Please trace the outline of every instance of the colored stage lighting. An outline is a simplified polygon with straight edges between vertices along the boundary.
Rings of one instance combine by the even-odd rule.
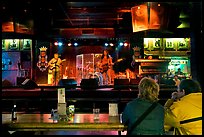
[[[108,43],[103,44],[106,46],[108,46]]]
[[[69,43],[68,42],[68,46],[71,46],[73,44]]]
[[[121,42],[118,44],[121,46],[123,46],[123,43]]]
[[[61,46],[62,46],[63,43],[62,42],[58,42],[58,45]]]
[[[78,42],[77,44],[75,41],[74,46],[78,46]]]
[[[128,47],[128,43],[124,43],[125,48],[127,45]]]
[[[114,44],[112,43],[110,43],[110,46],[114,46]]]
[[[57,46],[58,44],[58,42],[54,42],[54,45]]]

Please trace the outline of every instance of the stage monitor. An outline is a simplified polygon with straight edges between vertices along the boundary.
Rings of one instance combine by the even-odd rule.
[[[58,86],[63,86],[67,89],[71,89],[76,88],[77,84],[77,82],[73,79],[60,79],[59,83],[58,81]]]
[[[94,78],[90,78],[92,79],[82,79],[81,83],[80,84],[81,88],[84,89],[94,89],[98,88],[99,84],[98,83],[98,79]]]
[[[21,83],[22,88],[29,89],[33,89],[37,87],[38,86],[33,80],[29,79],[25,79],[25,81]]]
[[[129,89],[129,79],[116,79],[115,77],[114,82],[114,89]]]

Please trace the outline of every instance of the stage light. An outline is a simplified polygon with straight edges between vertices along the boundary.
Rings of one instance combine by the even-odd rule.
[[[114,44],[112,43],[110,43],[110,46],[114,46]]]
[[[69,43],[68,42],[68,46],[71,46],[73,44]]]
[[[77,44],[75,41],[74,46],[78,46],[78,42]]]
[[[58,42],[58,46],[62,46],[62,42]]]
[[[118,44],[121,46],[123,46],[123,43],[121,42]]]
[[[54,42],[54,45],[57,46],[58,44],[58,42]]]
[[[108,46],[108,43],[103,44],[106,46]]]
[[[128,43],[124,43],[125,48],[127,45],[128,47]]]

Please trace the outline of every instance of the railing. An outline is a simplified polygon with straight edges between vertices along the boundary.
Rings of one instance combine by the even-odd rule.
[[[114,102],[119,104],[119,112],[123,111],[124,107],[126,103],[135,98],[137,98],[138,90],[137,88],[131,89],[123,89],[123,90],[111,88],[95,89],[90,89],[86,90],[86,89],[81,90],[80,88],[77,88],[73,89],[66,89],[65,96],[67,104],[75,104],[76,106],[76,110],[79,111],[90,111],[94,103],[99,106],[103,107],[102,111],[106,112],[108,109],[108,103]],[[2,91],[2,100],[3,104],[2,109],[5,110],[10,111],[13,106],[14,103],[17,103],[17,106],[21,108],[21,106],[28,109],[28,111],[32,111],[31,108],[36,108],[43,113],[45,112],[49,112],[52,108],[56,108],[58,96],[57,91],[58,88],[65,88],[62,86],[39,86],[39,87],[32,89],[24,89],[20,87],[13,87],[3,88]],[[164,104],[164,103],[167,99],[171,97],[171,92],[176,91],[176,87],[168,86],[161,86],[159,97],[160,99],[160,103]]]

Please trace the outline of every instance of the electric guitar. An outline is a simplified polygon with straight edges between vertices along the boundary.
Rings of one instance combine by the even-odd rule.
[[[107,63],[105,64],[100,67],[99,68],[99,69],[101,73],[105,72],[110,68],[111,68],[116,64],[124,60],[123,58],[119,59],[116,61],[111,63],[113,64],[108,65],[110,64]]]
[[[100,67],[100,71],[101,73],[106,72],[109,68],[109,66],[107,62],[106,64],[105,64]]]

